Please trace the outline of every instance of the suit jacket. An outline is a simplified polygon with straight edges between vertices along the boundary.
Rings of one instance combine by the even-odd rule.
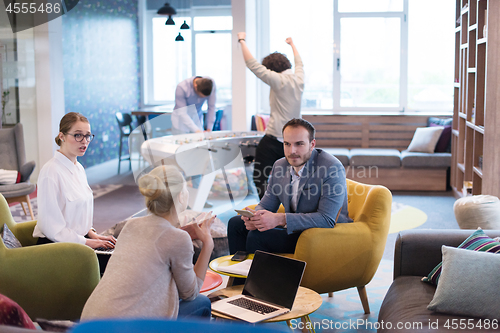
[[[348,216],[347,203],[347,187],[344,167],[338,159],[330,154],[320,149],[314,149],[309,160],[304,166],[298,189],[299,194],[296,212],[291,212],[290,206],[292,190],[290,165],[284,157],[274,163],[265,195],[257,206],[255,210],[264,209],[276,213],[281,203],[285,207],[288,234],[305,230],[311,228],[333,228],[336,223],[353,222]]]

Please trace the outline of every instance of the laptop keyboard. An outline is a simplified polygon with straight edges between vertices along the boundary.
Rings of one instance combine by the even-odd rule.
[[[228,303],[247,309],[261,314],[265,314],[273,312],[280,309],[274,307],[265,305],[261,303],[250,300],[246,298],[238,298],[236,299],[228,302]]]
[[[114,248],[108,248],[100,247],[93,250],[97,253],[104,254],[110,254],[111,256],[112,252],[113,254]]]

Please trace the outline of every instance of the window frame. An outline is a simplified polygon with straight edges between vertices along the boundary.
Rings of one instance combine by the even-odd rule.
[[[143,74],[141,79],[142,85],[141,101],[143,106],[166,105],[173,105],[175,100],[154,100],[153,49],[153,18],[161,17],[164,18],[165,16],[157,14],[157,10],[149,10],[142,8],[140,15],[140,25],[142,29],[141,52],[142,58],[141,65]],[[194,6],[188,9],[178,9],[177,14],[173,17],[174,21],[178,17],[191,17],[191,23],[190,29],[192,38],[191,41],[191,74],[196,73],[196,51],[195,42],[197,34],[206,33],[231,33],[233,30],[200,30],[196,31],[194,28],[194,18],[201,16],[232,16],[231,6],[201,7]],[[181,22],[176,22],[176,27],[183,23]]]
[[[403,11],[369,12],[339,12],[339,0],[334,0],[333,9],[333,27],[334,40],[333,75],[333,108],[329,109],[307,108],[303,107],[302,112],[319,114],[358,113],[387,113],[392,114],[397,113],[414,112],[417,110],[409,110],[407,106],[408,104],[408,17],[409,0],[403,0]],[[342,59],[340,59],[340,51],[341,19],[344,18],[392,18],[390,17],[400,18],[400,54],[399,105],[395,107],[340,107],[341,87],[340,83],[341,79],[340,72],[336,65],[339,58],[342,67]],[[266,36],[265,30],[269,31],[269,0],[260,0],[257,4],[257,8],[261,22],[257,22],[260,29],[258,29],[259,43],[257,50],[258,57],[261,58],[268,54],[270,49],[269,40]],[[269,89],[263,88],[260,83],[258,89],[258,96],[261,112],[265,113],[269,113],[269,104],[268,99]],[[438,111],[442,113],[445,111]]]

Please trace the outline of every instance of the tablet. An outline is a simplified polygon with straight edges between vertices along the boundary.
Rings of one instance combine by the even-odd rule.
[[[236,209],[235,211],[239,214],[246,217],[253,217],[254,215],[255,214],[250,211],[246,210],[240,210]]]

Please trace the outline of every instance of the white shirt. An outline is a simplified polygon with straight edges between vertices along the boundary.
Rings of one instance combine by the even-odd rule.
[[[195,105],[190,105],[188,106],[174,109],[171,117],[172,125],[172,134],[174,135],[190,133],[194,133],[198,130],[203,130],[200,120],[199,120]]]
[[[88,184],[84,168],[78,161],[76,165],[60,152],[56,151],[53,158],[44,165],[40,172],[37,185],[38,215],[38,221],[33,233],[33,237],[45,237],[55,242],[69,242],[85,244],[85,236],[92,227],[93,217],[93,194]]]
[[[268,69],[253,58],[245,62],[247,67],[262,81],[270,86],[270,93],[269,97],[270,109],[270,118],[266,128],[266,133],[274,136],[278,138],[282,138],[282,128],[291,118],[301,118],[301,101],[304,89],[304,73],[302,60],[299,55],[294,55],[295,69],[295,73],[291,70],[286,70],[280,73],[278,73]]]

